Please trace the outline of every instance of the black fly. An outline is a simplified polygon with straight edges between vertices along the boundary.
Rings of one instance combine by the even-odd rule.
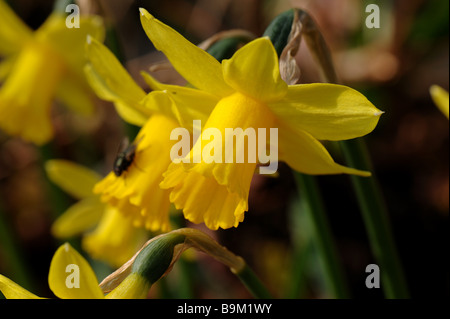
[[[136,143],[129,144],[129,143],[128,139],[125,139],[122,143],[121,149],[123,149],[122,151],[118,152],[118,153],[114,161],[113,167],[113,171],[114,173],[117,177],[121,176],[124,171],[126,171],[133,162],[135,155],[136,147],[137,147]]]

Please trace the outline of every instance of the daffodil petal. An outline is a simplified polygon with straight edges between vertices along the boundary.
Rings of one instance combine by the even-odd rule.
[[[330,174],[341,174],[343,173],[364,176],[371,176],[370,172],[363,171],[348,167],[335,163],[333,159],[323,145],[317,140],[309,134],[300,130],[295,131],[285,126],[280,126],[279,131],[279,143],[278,147],[279,153],[279,160],[284,161],[292,168],[300,172],[313,175]]]
[[[183,127],[192,130],[193,122],[195,120],[199,120],[204,124],[219,100],[216,96],[210,94],[199,90],[187,87],[183,87],[174,85],[158,84],[156,80],[146,73],[141,73],[146,81],[146,82],[163,90],[164,91],[155,91],[148,94],[142,103],[146,107],[152,110],[159,111],[165,115],[175,119]],[[166,94],[166,98],[162,96]]]
[[[281,121],[286,123],[293,128],[308,132],[314,137],[320,140],[344,140],[359,137],[370,133],[376,126],[379,120],[380,116],[383,112],[379,110],[363,95],[357,91],[348,87],[340,85],[320,83],[289,86],[287,95],[282,100],[269,104],[272,112],[276,114]]]
[[[86,260],[75,250],[67,243],[66,243],[58,248],[51,262],[48,279],[50,288],[56,296],[62,299],[104,299],[103,293],[98,285],[98,282],[94,272]]]
[[[4,296],[8,299],[44,299],[40,297],[39,297],[25,289],[8,278],[0,274],[0,290]]]
[[[91,65],[87,64],[84,68],[85,73],[88,81],[90,85],[95,92],[100,98],[114,103],[117,112],[122,119],[128,123],[139,126],[142,126],[146,121],[150,115],[148,114],[147,110],[143,110],[139,109],[139,103],[136,98],[132,102],[124,100],[109,85],[112,84],[106,79],[102,78]]]
[[[96,183],[101,180],[101,176],[95,172],[81,165],[65,160],[48,160],[45,165],[46,172],[51,180],[69,194],[78,199],[89,197],[93,195],[92,189]]]
[[[447,91],[446,91],[441,87],[437,85],[432,85],[430,88],[430,93],[434,102],[436,105],[447,118],[449,118],[449,95]]]
[[[103,19],[98,16],[80,16],[80,28],[68,28],[66,25],[66,16],[61,14],[56,14],[52,14],[36,32],[36,37],[39,41],[43,41],[51,44],[53,48],[59,52],[65,58],[66,62],[73,72],[78,72],[82,75],[82,68],[86,62],[85,53],[85,43],[88,35],[92,38],[103,41],[105,33]]]
[[[264,102],[268,102],[282,98],[287,93],[287,84],[282,80],[279,70],[277,54],[271,42],[268,38],[259,38],[247,44],[241,48],[233,55],[231,59],[222,61],[224,78],[227,83],[237,91]]]
[[[100,221],[105,209],[105,204],[101,202],[99,196],[93,196],[84,198],[68,208],[62,215],[58,217],[52,225],[51,230],[53,236],[60,239],[67,239],[77,235],[79,235],[93,228]]]
[[[173,29],[156,19],[144,9],[140,8],[141,18],[142,25],[147,35],[157,49],[163,52],[176,70],[191,84],[195,87],[217,96],[227,96],[232,92],[231,88],[226,84],[222,76],[222,71],[220,63],[205,51],[194,45]]]
[[[85,73],[89,83],[99,97],[105,100],[110,101],[115,103],[119,115],[126,121],[132,124],[138,125],[142,125],[150,115],[150,112],[140,105],[140,101],[144,98],[146,94],[136,83],[114,55],[108,48],[93,38],[89,37],[86,47],[86,52],[88,59],[88,63],[84,68]]]
[[[7,55],[15,53],[19,51],[22,47],[24,43],[31,39],[32,35],[32,30],[24,23],[21,20],[14,12],[4,1],[5,0],[0,0],[0,55]]]

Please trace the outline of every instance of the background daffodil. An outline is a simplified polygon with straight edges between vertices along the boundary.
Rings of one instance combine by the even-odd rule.
[[[25,140],[40,145],[49,141],[53,136],[53,127],[51,123],[51,104],[54,98],[62,101],[65,105],[82,114],[91,114],[93,110],[92,94],[85,80],[82,70],[85,60],[83,49],[85,40],[88,34],[100,40],[104,38],[104,29],[102,20],[99,16],[80,17],[80,28],[67,28],[65,21],[66,17],[60,13],[52,13],[39,29],[34,32],[26,26],[4,2],[0,0],[0,56],[5,57],[0,66],[0,81],[4,81],[0,91],[0,129],[11,135],[19,136]]]
[[[449,118],[449,96],[448,92],[441,87],[437,85],[432,85],[430,88],[430,94],[434,102],[441,112],[448,118]]]
[[[51,230],[54,237],[61,239],[68,239],[82,234],[82,247],[92,258],[104,261],[114,267],[118,267],[131,258],[147,238],[146,232],[133,226],[133,222],[130,216],[123,214],[116,208],[101,202],[99,196],[93,193],[94,185],[102,179],[98,174],[83,166],[64,160],[51,160],[46,162],[45,168],[50,179],[59,186],[79,201],[67,209],[53,224]]]
[[[232,58],[221,63],[204,51],[192,44],[178,33],[152,16],[145,9],[141,9],[141,23],[146,33],[157,49],[163,52],[177,71],[195,88],[190,91],[190,99],[185,99],[174,87],[163,93],[171,95],[180,108],[192,108],[198,100],[208,105],[213,110],[204,128],[214,127],[223,132],[225,128],[266,128],[275,127],[279,129],[278,151],[280,160],[284,161],[294,169],[307,174],[336,174],[343,173],[367,176],[371,173],[336,164],[328,152],[318,140],[330,140],[334,141],[355,138],[369,133],[374,129],[382,112],[376,108],[360,93],[346,86],[327,84],[288,85],[281,79],[276,51],[268,38],[254,40],[237,51]],[[171,189],[170,199],[178,209],[182,209],[186,218],[196,223],[204,222],[211,229],[234,227],[243,220],[247,206],[249,189],[256,163],[226,163],[198,163],[200,164],[171,163],[161,187]]]

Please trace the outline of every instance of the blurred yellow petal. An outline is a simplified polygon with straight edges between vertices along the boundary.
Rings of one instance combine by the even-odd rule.
[[[4,276],[0,274],[0,290],[3,295],[8,299],[41,299],[43,298],[39,297],[28,291],[11,280]]]
[[[75,250],[67,243],[65,243],[58,248],[51,262],[48,278],[50,288],[56,296],[62,299],[104,299],[103,293],[99,287],[97,279],[92,269],[86,260]]]
[[[11,73],[4,84],[0,89],[0,128],[12,135],[17,135],[28,141],[38,144],[43,144],[49,141],[53,135],[53,129],[51,121],[50,110],[52,99],[56,91],[57,86],[63,75],[64,69],[64,62],[50,47],[36,43],[32,43],[23,49],[16,61]]]
[[[56,220],[52,225],[51,230],[53,236],[60,239],[67,239],[81,234],[91,229],[96,225],[97,225],[105,211],[105,204],[101,202],[99,196],[90,196],[82,199],[70,207],[60,216]]]
[[[300,130],[295,131],[285,126],[281,126],[279,130],[279,160],[284,161],[291,167],[296,170],[303,173],[316,175],[327,174],[341,174],[343,173],[364,176],[371,176],[370,172],[363,171],[343,166],[334,162],[334,161],[324,146],[308,133]]]
[[[145,10],[140,8],[141,18],[141,23],[147,35],[157,49],[163,52],[177,71],[191,84],[195,87],[214,95],[222,97],[228,95],[232,92],[231,88],[226,84],[223,78],[220,63],[213,57],[187,40],[177,32],[168,26],[162,23]]]
[[[88,85],[86,81],[80,79],[75,73],[70,76],[68,76],[61,80],[57,89],[56,96],[57,99],[62,102],[64,106],[77,113],[81,115],[88,116],[93,115],[95,110],[94,105],[94,94]]]
[[[93,196],[93,188],[96,183],[101,180],[101,176],[95,172],[83,166],[67,160],[50,160],[45,163],[45,168],[50,180],[56,184],[65,191],[74,197],[79,199]]]
[[[37,40],[47,43],[51,43],[52,47],[62,56],[64,57],[66,63],[74,73],[82,74],[82,68],[86,62],[85,47],[86,39],[88,35],[92,38],[101,41],[103,41],[105,34],[104,24],[102,18],[98,16],[80,16],[80,28],[68,28],[66,25],[66,15],[58,14],[54,13],[48,17],[44,23],[36,32],[36,36]]]
[[[93,258],[106,261],[112,266],[117,268],[129,260],[138,250],[142,246],[146,240],[146,232],[142,229],[137,228],[133,226],[132,218],[120,212],[111,206],[107,206],[104,214],[101,219],[99,224],[94,231],[84,236],[82,242],[84,250],[90,254]]]
[[[17,56],[10,56],[0,60],[0,82],[3,82],[5,78],[6,78],[13,68],[16,60]]]
[[[252,41],[241,48],[228,60],[222,61],[224,79],[232,88],[243,94],[248,95],[257,100],[266,102],[278,100],[286,94],[287,90],[287,84],[282,80],[279,70],[277,54],[269,38],[261,38]]]
[[[23,46],[32,36],[32,30],[25,24],[21,20],[10,7],[6,4],[4,0],[0,0],[0,55],[7,55],[15,53],[19,51]]]
[[[118,209],[125,214],[130,214],[133,219],[133,223],[137,226],[143,227],[154,231],[158,230],[167,231],[169,228],[169,218],[168,214],[170,205],[168,191],[160,189],[159,184],[162,179],[162,175],[171,162],[170,155],[170,151],[175,142],[170,140],[170,135],[173,129],[179,126],[177,123],[162,115],[154,114],[142,128],[138,134],[135,141],[137,145],[134,158],[132,164],[118,177],[112,172],[95,186],[94,192],[101,195],[102,200],[107,202]]]
[[[105,100],[110,101],[115,103],[119,115],[126,121],[132,124],[142,126],[151,113],[140,105],[141,100],[145,97],[145,93],[135,82],[111,51],[101,43],[92,38],[88,38],[88,42],[86,46],[86,52],[89,62],[84,68],[85,73],[89,83],[99,97]]]
[[[446,91],[441,87],[437,85],[432,85],[430,88],[430,93],[433,100],[436,105],[447,118],[449,118],[449,95],[447,91]]]
[[[367,134],[373,130],[376,126],[380,117],[383,112],[377,109],[367,98],[357,91],[346,86],[321,83],[315,83],[313,84],[306,84],[289,86],[288,93],[283,99],[269,105],[272,111],[278,116],[279,120],[288,124],[294,128],[302,130],[307,132],[316,138],[322,140],[331,140],[335,141],[349,139],[359,137]]]

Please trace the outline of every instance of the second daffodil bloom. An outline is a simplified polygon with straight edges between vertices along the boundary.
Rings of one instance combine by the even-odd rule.
[[[5,81],[0,89],[0,129],[11,135],[19,136],[25,140],[40,145],[49,141],[53,136],[53,127],[51,123],[51,104],[54,98],[61,100],[65,105],[78,112],[86,115],[92,113],[93,107],[91,99],[92,94],[82,72],[82,68],[85,62],[84,49],[85,38],[88,34],[100,40],[104,37],[104,29],[102,20],[99,16],[80,17],[80,28],[67,28],[66,23],[66,17],[59,13],[53,13],[35,33],[25,25],[4,2],[0,0],[0,56],[4,57],[0,64],[0,81]]]
[[[93,258],[104,261],[114,267],[118,267],[127,261],[147,239],[146,231],[134,227],[131,217],[121,213],[117,208],[101,202],[99,195],[94,194],[92,190],[95,184],[101,180],[98,174],[83,166],[64,160],[51,160],[46,162],[45,167],[49,179],[79,201],[67,209],[53,224],[51,229],[53,236],[59,239],[66,239],[83,234],[82,239],[82,247]]]
[[[288,85],[281,79],[277,54],[269,38],[259,38],[243,46],[230,59],[219,61],[187,40],[174,30],[153,17],[144,9],[140,9],[142,24],[147,35],[157,49],[163,52],[176,70],[195,88],[183,95],[183,87],[172,86],[163,92],[149,93],[148,104],[154,103],[158,95],[166,94],[182,109],[194,108],[201,102],[205,108],[213,109],[203,129],[212,128],[218,129],[224,137],[225,128],[258,129],[278,128],[278,144],[279,160],[284,161],[295,170],[308,174],[338,174],[343,173],[370,176],[369,172],[362,171],[337,164],[318,140],[328,140],[335,141],[356,138],[369,133],[375,128],[382,112],[375,107],[360,93],[346,86],[327,84]],[[161,184],[162,188],[171,190],[170,199],[178,209],[182,209],[186,218],[195,223],[204,223],[211,229],[236,227],[244,219],[244,213],[248,208],[248,198],[250,185],[257,163],[207,163],[203,161],[199,163],[171,163]],[[211,139],[201,135],[196,143]],[[202,146],[194,145],[189,156],[193,157],[193,150]]]
[[[89,62],[85,67],[85,71],[90,84],[100,98],[113,102],[119,115],[127,122],[142,127],[134,141],[124,152],[134,156],[127,167],[116,172],[112,171],[94,187],[94,192],[101,195],[102,201],[106,202],[132,218],[133,224],[137,227],[142,227],[152,231],[168,231],[170,227],[169,220],[170,203],[168,190],[161,189],[159,185],[163,178],[162,174],[166,171],[171,162],[170,155],[170,150],[175,142],[170,140],[170,132],[179,125],[174,115],[166,114],[157,108],[158,104],[155,104],[153,108],[145,108],[142,103],[145,99],[146,93],[138,86],[113,54],[108,48],[94,39],[88,38],[86,52]]]

